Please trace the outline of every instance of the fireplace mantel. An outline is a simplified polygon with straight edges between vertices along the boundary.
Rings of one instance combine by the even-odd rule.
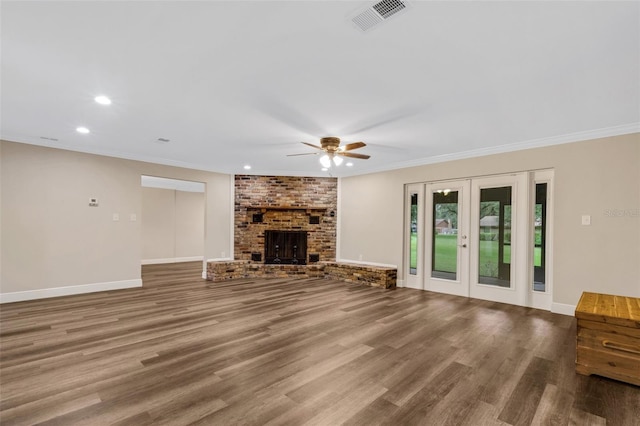
[[[315,211],[325,211],[330,208],[327,206],[242,206],[248,210],[259,210],[263,213],[270,211],[305,211],[308,213]]]

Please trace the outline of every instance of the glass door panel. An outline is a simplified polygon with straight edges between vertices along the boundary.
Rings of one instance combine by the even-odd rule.
[[[410,193],[410,219],[409,234],[410,238],[409,253],[410,253],[409,257],[410,261],[409,272],[412,275],[417,275],[418,247],[417,248],[418,240],[418,193]]]
[[[431,274],[432,277],[443,278],[453,280],[457,280],[458,260],[458,244],[457,239],[459,206],[458,201],[459,191],[444,190],[438,190],[433,193],[431,252],[432,253]]]
[[[510,287],[511,231],[511,186],[480,189],[479,243],[479,260],[478,283],[492,285],[503,287]]]
[[[533,260],[534,272],[533,291],[546,292],[546,273],[545,269],[546,241],[546,218],[547,196],[547,183],[537,183],[535,186],[535,202],[533,220],[534,231],[533,246]]]

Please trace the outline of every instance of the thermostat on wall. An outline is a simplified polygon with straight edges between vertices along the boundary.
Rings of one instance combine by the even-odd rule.
[[[89,206],[93,207],[97,207],[98,206],[98,202],[97,198],[90,198],[89,205]]]

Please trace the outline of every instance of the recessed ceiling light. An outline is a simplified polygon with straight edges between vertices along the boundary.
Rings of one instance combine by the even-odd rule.
[[[88,128],[84,127],[80,126],[82,127],[77,127],[76,130],[77,132],[82,134],[86,134],[90,133],[90,130]]]
[[[246,170],[250,170],[251,168],[251,166],[249,165],[244,165],[244,169]]]
[[[352,162],[348,162],[347,161],[346,166],[351,167],[353,166],[353,163]]]
[[[97,96],[94,98],[95,102],[96,102],[102,105],[109,105],[113,102],[106,96],[102,95],[98,96]]]

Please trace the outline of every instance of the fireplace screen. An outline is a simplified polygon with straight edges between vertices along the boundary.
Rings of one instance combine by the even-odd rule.
[[[304,231],[265,231],[265,264],[306,264],[307,250],[307,233]]]

